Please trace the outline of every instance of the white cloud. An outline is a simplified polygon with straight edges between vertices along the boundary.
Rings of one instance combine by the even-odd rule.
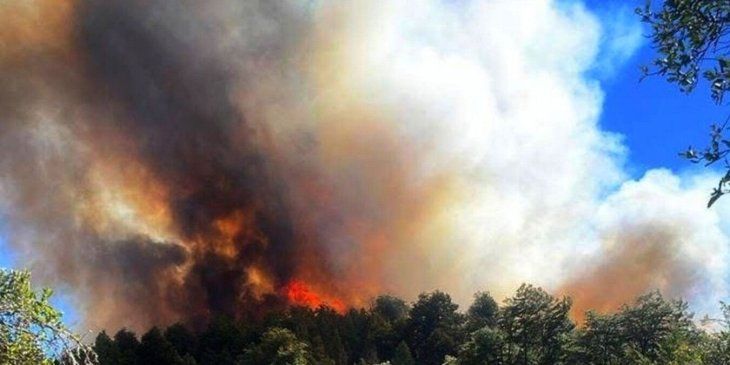
[[[637,265],[652,265],[651,257],[633,257],[630,249],[618,256],[615,246],[638,245],[636,255],[670,255],[660,273],[647,271],[642,287],[631,286],[629,277],[616,277],[613,284],[627,292],[623,299],[654,288],[692,300],[699,308],[707,309],[727,293],[725,251],[728,240],[718,213],[704,209],[705,191],[697,185],[684,186],[670,171],[652,171],[638,181],[628,180],[623,170],[624,148],[619,137],[602,130],[597,122],[602,108],[602,92],[597,81],[585,75],[595,67],[607,75],[629,59],[641,43],[640,28],[629,10],[623,9],[610,18],[599,19],[578,3],[558,4],[550,1],[473,1],[457,6],[433,0],[389,2],[387,6],[352,5],[353,13],[366,13],[378,22],[364,23],[350,30],[356,49],[348,49],[349,61],[340,71],[348,93],[368,96],[368,108],[384,111],[405,143],[416,147],[422,180],[445,172],[458,180],[459,194],[441,206],[417,234],[393,234],[409,242],[417,238],[424,252],[413,256],[413,244],[402,243],[402,252],[384,256],[383,261],[391,290],[409,294],[438,287],[446,288],[466,303],[474,290],[487,289],[506,296],[521,282],[531,282],[557,290],[570,286],[589,270],[609,270],[615,256]],[[387,211],[396,209],[385,204],[377,208]],[[417,257],[415,264],[402,257]]]

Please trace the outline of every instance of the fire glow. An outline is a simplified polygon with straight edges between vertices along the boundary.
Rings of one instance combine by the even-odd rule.
[[[311,309],[317,309],[324,306],[331,308],[340,313],[345,313],[346,307],[342,300],[334,298],[324,298],[319,294],[310,289],[303,281],[294,280],[287,285],[283,290],[287,299],[291,304],[301,306],[307,307]]]

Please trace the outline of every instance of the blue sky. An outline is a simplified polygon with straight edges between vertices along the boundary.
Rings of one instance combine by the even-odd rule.
[[[598,63],[594,72],[604,93],[604,102],[599,122],[603,130],[620,134],[627,151],[627,170],[631,178],[638,179],[648,170],[663,167],[678,173],[694,167],[676,154],[690,144],[702,147],[706,141],[709,124],[724,119],[727,109],[713,105],[706,90],[701,87],[692,94],[686,95],[679,92],[677,88],[658,77],[652,77],[640,82],[639,66],[651,62],[654,52],[650,47],[647,39],[641,39],[638,47],[621,57],[616,58],[615,54],[606,60],[601,56],[616,53],[606,49],[615,45],[609,39],[604,37],[603,50],[599,52]],[[590,0],[585,4],[589,10],[598,16],[606,31],[607,38],[637,26],[637,18],[633,14],[634,3],[641,5],[644,1],[616,1]],[[0,215],[0,266],[15,267],[19,264],[3,239],[2,217]],[[78,318],[68,298],[62,294],[56,296],[55,302],[66,314],[66,321],[73,324]]]
[[[631,172],[640,173],[652,167],[666,167],[676,171],[688,168],[688,162],[678,157],[676,153],[690,145],[703,146],[706,142],[710,124],[724,119],[725,109],[712,103],[707,90],[700,85],[696,91],[690,94],[684,94],[660,77],[649,77],[639,83],[639,65],[650,61],[655,52],[645,43],[639,50],[614,78],[604,81],[605,101],[600,123],[604,129],[622,134],[629,151],[628,158]]]
[[[605,99],[600,122],[603,129],[623,135],[624,143],[628,150],[627,162],[629,171],[635,179],[651,168],[664,167],[677,172],[693,167],[685,160],[678,157],[677,153],[690,145],[701,147],[706,143],[710,124],[722,120],[726,117],[726,109],[712,103],[707,88],[700,85],[693,93],[687,94],[681,93],[676,86],[657,76],[640,80],[639,66],[649,64],[656,55],[645,35],[648,30],[644,27],[639,48],[610,75],[601,78]],[[588,0],[587,7],[601,18],[603,24],[610,23],[614,14],[621,13],[630,16],[627,20],[637,26],[639,17],[634,16],[632,2],[642,6],[643,2]]]
[[[9,250],[3,236],[4,227],[3,222],[2,215],[0,215],[0,267],[6,267],[13,266],[14,259],[12,254]]]

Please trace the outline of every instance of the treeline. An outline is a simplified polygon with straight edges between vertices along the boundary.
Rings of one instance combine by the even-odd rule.
[[[729,309],[723,305],[725,318],[713,320],[715,331],[703,330],[693,319],[685,302],[664,299],[657,291],[642,296],[612,314],[587,313],[584,321],[578,326],[569,318],[570,298],[555,298],[540,288],[524,285],[500,306],[488,293],[476,293],[473,304],[463,313],[447,294],[438,291],[420,295],[412,305],[393,296],[380,296],[369,309],[351,310],[341,315],[327,306],[315,310],[299,307],[268,314],[260,320],[236,321],[222,317],[212,320],[204,330],[194,331],[179,323],[163,329],[153,328],[139,338],[129,331],[121,330],[112,337],[101,331],[93,346],[102,365],[191,365],[286,364],[297,365],[320,364],[390,364],[394,365],[485,364],[730,364],[730,333],[728,329]]]

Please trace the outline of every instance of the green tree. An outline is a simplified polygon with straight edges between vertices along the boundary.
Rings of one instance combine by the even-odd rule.
[[[500,329],[487,327],[486,326],[470,334],[469,340],[462,346],[457,359],[453,362],[458,365],[484,365],[505,364],[509,363],[505,357],[506,353],[516,353],[516,350],[509,351],[508,347],[511,346],[506,340],[506,336]]]
[[[121,329],[114,335],[114,340],[119,350],[119,363],[122,365],[138,365],[137,358],[137,352],[140,344],[134,332],[125,329]]]
[[[716,332],[704,335],[702,343],[702,363],[708,365],[730,364],[730,307],[725,303],[721,303],[723,318],[713,320],[706,318],[702,321],[709,325],[712,322],[719,322],[722,328]]]
[[[488,292],[479,292],[474,295],[474,301],[467,311],[466,315],[468,332],[472,332],[486,326],[495,326],[499,309],[498,304]]]
[[[192,355],[188,354],[187,354],[182,357],[182,365],[197,365],[197,363],[195,359]]]
[[[498,326],[505,336],[506,341],[511,345],[506,348],[506,358],[509,363],[528,365],[529,364],[559,364],[564,362],[567,355],[566,346],[569,342],[571,333],[575,326],[570,320],[568,314],[572,301],[568,298],[556,299],[542,289],[524,284],[517,291],[515,296],[507,299],[498,319]]]
[[[464,321],[463,315],[457,312],[458,305],[452,302],[451,298],[448,294],[438,291],[426,294],[420,294],[418,299],[411,309],[406,338],[418,364],[431,365],[439,365],[443,362],[446,355],[456,355],[464,336],[462,325]]]
[[[316,331],[322,340],[323,347],[328,358],[334,360],[335,365],[346,365],[348,362],[348,355],[343,344],[340,328],[346,318],[339,314],[334,309],[324,306],[322,306],[315,311],[315,327],[311,331]],[[354,331],[354,326],[350,330]],[[352,359],[353,363],[356,360]]]
[[[697,343],[697,334],[691,315],[688,311],[687,303],[682,301],[668,301],[663,298],[660,293],[655,291],[638,298],[633,306],[624,306],[618,315],[626,342],[629,347],[651,361],[666,363],[673,361],[679,347]]]
[[[206,329],[200,336],[200,345],[201,349],[199,361],[201,365],[232,365],[236,363],[236,359],[245,346],[244,339],[244,334],[231,318],[224,316],[218,316],[212,320]]]
[[[702,364],[703,344],[704,339],[693,323],[691,314],[687,310],[687,303],[680,301],[667,301],[657,291],[638,297],[632,305],[625,305],[615,314],[600,314],[588,312],[583,328],[577,332],[578,351],[573,356],[574,363],[597,364],[625,364],[629,363],[644,364]]]
[[[104,330],[97,335],[93,348],[97,355],[98,355],[99,365],[121,365],[122,363],[120,351],[115,341],[109,337]]]
[[[63,363],[76,364],[91,364],[96,363],[96,357],[92,349],[82,343],[78,337],[72,333],[62,324],[60,312],[53,308],[49,301],[53,293],[49,288],[36,293],[31,285],[29,272],[4,269],[0,269],[0,363],[5,364],[24,365],[53,364],[53,357],[61,359]]]
[[[651,27],[650,38],[659,55],[653,62],[652,66],[643,67],[644,75],[659,75],[678,85],[681,91],[688,93],[694,90],[701,78],[707,82],[713,101],[717,104],[723,104],[724,95],[730,88],[730,3],[726,0],[665,0],[656,11],[650,1],[642,8],[636,9],[642,20]],[[730,118],[724,122],[713,124],[711,129],[709,146],[698,152],[691,146],[680,154],[692,162],[710,165],[723,160],[730,152],[730,141],[724,137]],[[726,167],[726,174],[720,180],[710,196],[708,207],[730,190],[730,163]]]
[[[147,333],[143,335],[137,353],[138,364],[174,365],[182,365],[183,363],[182,357],[178,354],[173,345],[163,336],[161,331],[156,327],[152,327]]]
[[[308,345],[304,342],[299,340],[290,330],[281,328],[272,328],[265,332],[259,344],[247,348],[239,359],[238,364],[259,364],[282,365],[306,365],[315,364],[308,350]]]
[[[608,365],[618,365],[625,362],[624,349],[626,342],[624,338],[623,329],[620,318],[616,315],[611,314],[603,315],[593,311],[588,311],[586,315],[583,328],[578,331],[577,347],[576,351],[572,354],[573,362],[576,363]]]
[[[396,348],[395,353],[391,361],[391,365],[416,365],[415,361],[406,343],[402,341]]]
[[[380,359],[388,359],[393,357],[397,346],[403,340],[408,318],[409,308],[405,301],[396,297],[385,295],[376,298],[371,308],[369,318],[369,330],[372,337],[372,340]]]
[[[378,363],[380,358],[378,355],[375,339],[375,333],[372,320],[371,313],[364,309],[351,309],[342,317],[335,319],[335,323],[338,323],[338,329],[346,355],[348,365],[351,364],[357,360],[361,359],[371,364]]]
[[[197,340],[195,335],[185,326],[182,324],[178,323],[168,327],[165,331],[164,336],[180,355],[184,357],[187,355],[191,355],[197,350]]]
[[[407,319],[409,308],[405,301],[396,297],[388,295],[383,295],[376,298],[372,307],[372,313],[378,315],[385,320],[392,323]]]

